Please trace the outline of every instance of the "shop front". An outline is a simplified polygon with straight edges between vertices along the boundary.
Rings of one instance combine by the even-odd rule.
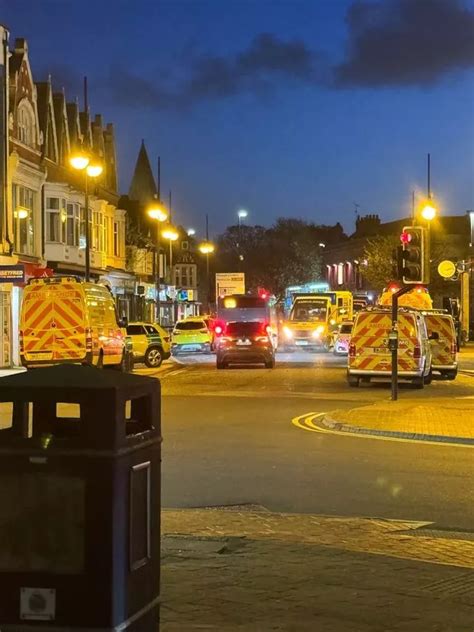
[[[0,349],[0,368],[5,369],[20,366],[19,347],[19,323],[23,288],[30,279],[45,276],[50,276],[54,273],[50,268],[42,267],[38,264],[32,263],[18,263],[13,265],[0,265],[0,332],[1,336]]]

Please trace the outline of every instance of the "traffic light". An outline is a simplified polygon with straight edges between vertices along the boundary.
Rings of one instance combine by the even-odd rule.
[[[429,284],[430,263],[429,250],[429,235],[424,227],[416,226],[408,226],[403,228],[403,232],[400,236],[400,240],[402,244],[401,262],[401,276],[404,283],[409,284]]]

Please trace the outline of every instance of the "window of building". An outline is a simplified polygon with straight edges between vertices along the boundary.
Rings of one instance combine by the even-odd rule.
[[[31,255],[35,255],[34,240],[35,235],[34,228],[34,212],[35,208],[36,192],[26,187],[13,184],[13,190],[14,222],[14,239],[16,252]]]
[[[67,203],[66,240],[67,245],[74,246],[79,246],[81,211],[79,204],[75,203]]]
[[[17,111],[17,137],[19,141],[26,145],[31,146],[35,146],[35,120],[33,108],[29,102],[24,99],[19,105]]]
[[[119,257],[120,255],[119,231],[119,223],[115,221],[114,220],[113,227],[113,253],[115,257]]]
[[[46,240],[50,242],[61,243],[66,243],[66,232],[67,218],[66,201],[64,198],[52,197],[46,197]]]
[[[92,225],[92,248],[99,251],[100,233],[100,213],[97,211],[93,211],[92,216],[93,220]]]
[[[189,242],[187,241],[183,241],[182,240],[181,245],[182,250],[189,250]]]
[[[177,287],[196,287],[196,265],[177,265],[175,269],[175,283]]]

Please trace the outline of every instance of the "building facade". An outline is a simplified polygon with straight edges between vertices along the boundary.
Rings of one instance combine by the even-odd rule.
[[[84,148],[103,165],[103,172],[99,179],[89,187],[89,206],[91,249],[91,278],[108,283],[111,287],[132,277],[126,270],[125,234],[126,212],[118,207],[117,175],[114,130],[111,124],[104,126],[100,114],[90,121],[89,112],[81,112],[76,102],[68,103],[65,94],[53,92],[51,77],[44,82],[35,83],[32,75],[27,42],[19,37],[10,51],[8,44],[9,33],[1,27],[3,50],[1,70],[2,110],[2,141],[0,162],[3,166],[1,180],[3,194],[0,200],[0,330],[2,337],[0,348],[0,367],[9,367],[19,363],[18,339],[19,317],[23,287],[30,278],[58,273],[85,276],[85,173],[73,171],[69,164],[69,156],[80,148]]]

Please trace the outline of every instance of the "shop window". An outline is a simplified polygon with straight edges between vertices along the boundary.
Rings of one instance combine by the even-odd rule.
[[[31,255],[35,255],[34,240],[35,236],[34,223],[34,216],[36,196],[36,192],[28,188],[18,185],[13,185],[14,231],[15,251],[24,254]]]

